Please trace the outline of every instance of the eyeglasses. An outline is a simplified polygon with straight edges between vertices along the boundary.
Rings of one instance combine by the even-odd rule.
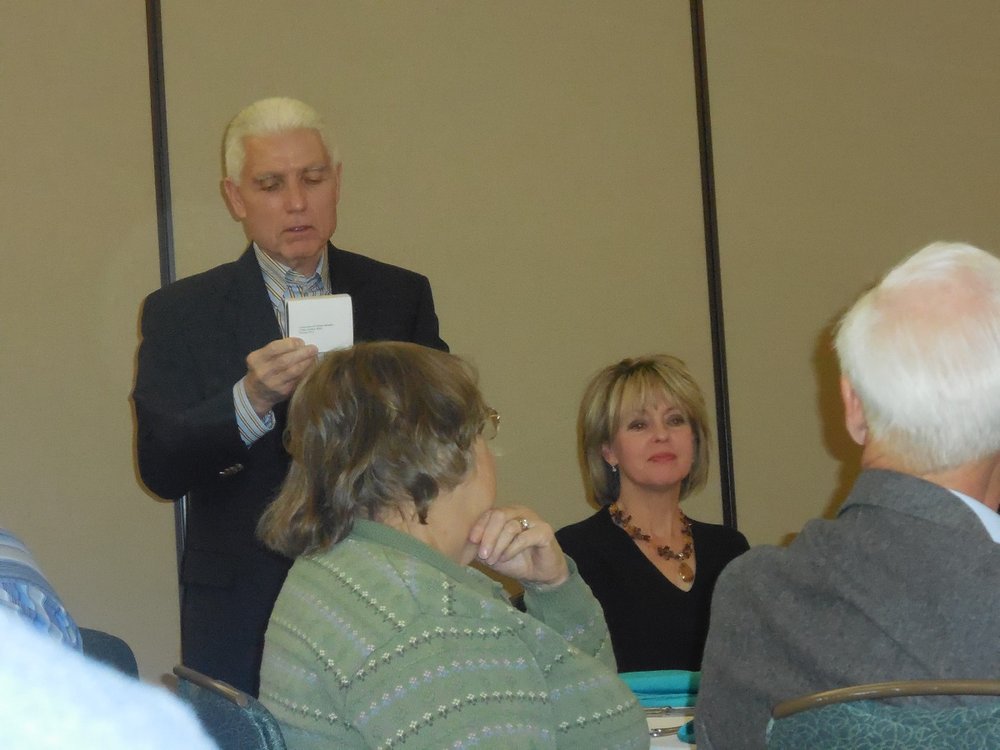
[[[500,415],[494,408],[487,408],[486,415],[480,428],[479,433],[486,441],[491,441],[497,436],[500,424]]]

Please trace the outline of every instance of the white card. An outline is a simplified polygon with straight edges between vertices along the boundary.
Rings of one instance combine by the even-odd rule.
[[[298,297],[285,300],[285,305],[288,323],[288,336],[300,338],[307,344],[316,345],[320,353],[353,346],[353,312],[350,295],[345,294]]]

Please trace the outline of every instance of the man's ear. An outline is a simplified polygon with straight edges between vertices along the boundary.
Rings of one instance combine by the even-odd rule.
[[[246,210],[239,187],[229,177],[225,177],[222,184],[228,208],[234,219],[241,221],[246,217]]]
[[[845,426],[852,439],[858,444],[864,446],[868,438],[868,427],[862,403],[847,377],[842,375],[840,379],[840,388],[845,414]]]

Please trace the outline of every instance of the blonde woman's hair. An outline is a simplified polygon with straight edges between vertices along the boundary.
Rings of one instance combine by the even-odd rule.
[[[581,402],[578,424],[580,457],[590,498],[602,506],[617,500],[619,489],[619,480],[603,457],[602,448],[611,442],[621,423],[622,415],[627,411],[661,397],[677,407],[690,422],[695,442],[694,456],[690,473],[681,482],[680,499],[702,488],[707,480],[710,455],[709,441],[710,437],[704,396],[682,360],[667,354],[656,354],[641,357],[624,359],[597,372],[587,386]]]

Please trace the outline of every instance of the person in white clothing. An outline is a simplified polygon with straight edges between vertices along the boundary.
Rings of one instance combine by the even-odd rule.
[[[0,747],[18,750],[217,750],[217,746],[205,733],[192,710],[165,689],[143,684],[95,661],[36,630],[10,610],[0,607]]]

